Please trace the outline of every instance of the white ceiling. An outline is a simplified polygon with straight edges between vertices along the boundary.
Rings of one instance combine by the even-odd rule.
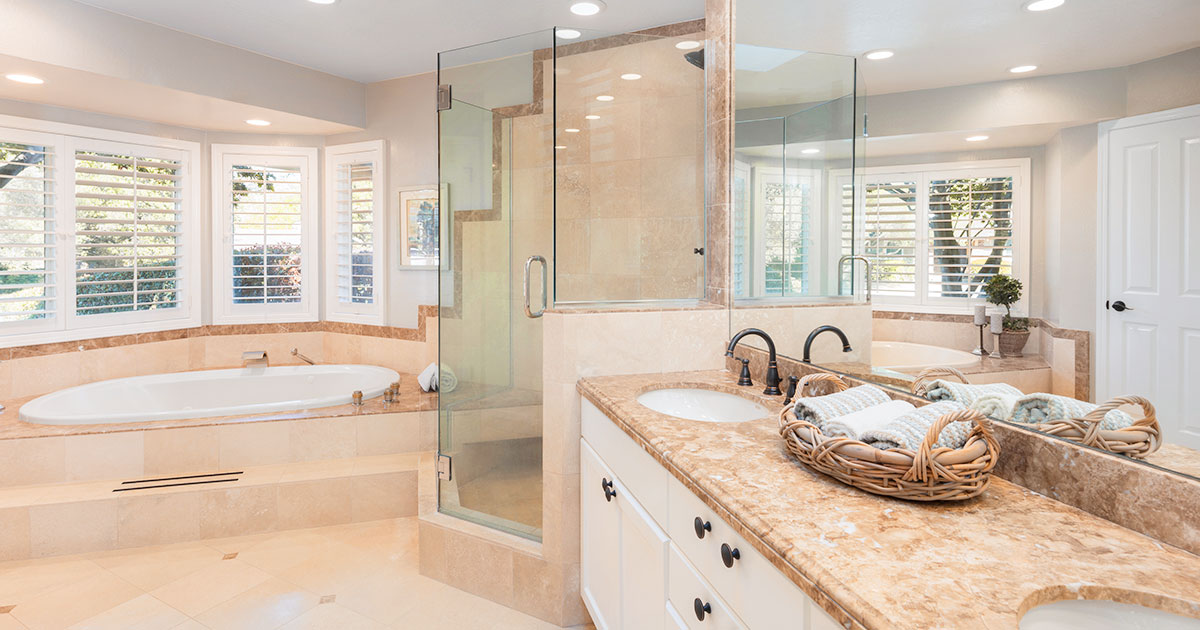
[[[435,70],[438,52],[564,25],[618,33],[704,17],[704,0],[606,0],[607,10],[587,19],[569,13],[569,0],[341,0],[329,6],[298,0],[79,0],[83,3],[360,82],[372,82]]]
[[[1024,77],[1124,66],[1200,46],[1200,0],[1068,0],[1061,8],[1037,13],[1022,10],[1023,0],[744,0],[737,3],[737,39],[739,43],[857,56],[874,49],[887,48],[897,52],[891,60],[862,62],[862,73],[868,95],[1010,79],[1009,67],[1035,63],[1040,69]]]

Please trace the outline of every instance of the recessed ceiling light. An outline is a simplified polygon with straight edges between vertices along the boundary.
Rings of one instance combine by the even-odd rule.
[[[1030,72],[1037,69],[1038,66],[1034,65],[1019,65],[1021,66],[1016,66],[1009,69],[1009,73],[1017,73],[1017,74]]]
[[[965,138],[966,141],[971,142],[978,142],[988,140],[990,136],[984,135],[976,135]]]
[[[271,125],[271,122],[266,120],[260,119],[248,119],[244,123],[254,126],[258,126],[263,127]]]
[[[583,16],[590,16],[598,14],[606,8],[606,6],[603,0],[579,0],[570,4],[570,10],[572,14]]]
[[[581,38],[581,32],[574,29],[560,28],[555,30],[555,33],[558,38],[566,40],[571,40]]]
[[[1031,0],[1024,5],[1024,8],[1029,11],[1038,12],[1050,10],[1062,6],[1065,2],[1065,0]]]
[[[633,81],[641,79],[642,75],[635,73],[627,73],[620,75],[620,78],[624,80]]]
[[[567,133],[579,133],[581,129],[575,128],[567,128],[563,130]]]
[[[803,154],[815,154],[820,152],[820,149],[814,148],[806,148],[808,149],[804,149],[800,152]]]
[[[45,83],[43,79],[31,75],[21,74],[8,74],[4,77],[12,81],[25,84],[38,85]]]
[[[337,2],[337,0],[308,0],[311,2],[317,4],[328,5],[333,4]]]
[[[553,147],[557,150],[562,150],[568,148],[564,145],[557,145]]]
[[[692,40],[685,40],[677,43],[675,45],[676,48],[682,50],[693,50],[698,48],[702,45],[700,42]]]
[[[590,120],[597,120],[601,118],[599,115],[590,114],[585,116],[585,119]]]
[[[614,100],[614,97],[610,95],[600,95],[595,97],[597,101],[606,102],[610,102]]]
[[[882,60],[890,58],[894,55],[894,51],[883,49],[870,51],[865,54],[865,58],[871,60]]]

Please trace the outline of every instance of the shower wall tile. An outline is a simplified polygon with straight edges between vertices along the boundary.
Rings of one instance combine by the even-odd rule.
[[[443,551],[446,557],[446,582],[452,586],[506,606],[513,605],[513,573],[514,553],[511,549],[468,535],[450,535]]]

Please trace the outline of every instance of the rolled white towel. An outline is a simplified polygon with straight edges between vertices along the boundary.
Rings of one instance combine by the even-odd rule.
[[[969,407],[976,410],[991,418],[1007,421],[1011,419],[1018,400],[1018,398],[1014,396],[999,394],[987,394],[975,400]]]
[[[965,409],[965,405],[955,401],[940,401],[916,409],[891,421],[881,428],[867,432],[862,435],[862,441],[881,449],[897,448],[917,451],[931,427],[942,415]],[[959,422],[945,426],[933,448],[945,448],[958,449],[964,445],[972,428],[965,423]]]
[[[440,370],[437,377],[438,385],[438,390],[443,393],[449,393],[455,390],[458,384],[458,380],[453,370],[448,366],[441,366]]]
[[[423,391],[427,392],[436,391],[438,388],[438,373],[439,371],[437,363],[431,363],[418,375],[417,379],[419,384]]]
[[[872,406],[862,410],[828,420],[824,423],[823,432],[829,436],[839,436],[858,440],[863,433],[881,428],[896,418],[914,410],[915,406],[906,401],[893,400],[888,402]]]

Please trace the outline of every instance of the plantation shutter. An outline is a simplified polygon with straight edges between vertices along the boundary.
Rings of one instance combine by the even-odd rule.
[[[929,182],[929,246],[927,295],[931,298],[979,298],[988,279],[998,274],[1013,275],[1013,196],[1014,178],[1010,176],[955,178],[934,177]]]
[[[49,319],[57,310],[55,261],[57,254],[55,239],[56,228],[54,179],[55,157],[51,146],[0,141],[0,323]]]
[[[375,180],[376,164],[372,162],[350,162],[337,165],[336,184],[336,292],[338,301],[344,304],[374,304],[376,300],[376,289],[375,267],[376,261],[375,234],[376,216],[374,184]]]
[[[783,172],[760,169],[763,205],[764,277],[764,295],[787,296],[807,295],[810,288],[810,263],[813,227],[811,218],[814,194],[812,176],[787,172],[786,181]]]
[[[867,180],[864,186],[862,254],[872,262],[873,292],[875,296],[917,297],[916,278],[918,240],[917,235],[919,185],[917,181],[898,178]]]
[[[145,157],[129,153],[107,153],[81,150],[75,153],[75,315],[87,317],[105,314],[178,308],[181,304],[182,206],[181,165],[179,161]]]
[[[238,164],[229,171],[231,187],[230,211],[228,216],[231,242],[231,298],[234,305],[300,303],[306,279],[302,275],[303,245],[303,194],[305,173],[298,167]]]

